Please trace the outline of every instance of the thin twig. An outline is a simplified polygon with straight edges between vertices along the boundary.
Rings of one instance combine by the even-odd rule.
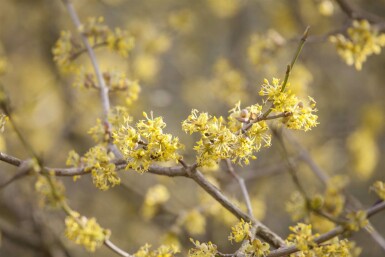
[[[236,180],[238,182],[241,189],[242,194],[245,201],[248,213],[249,216],[253,218],[254,218],[252,207],[249,195],[244,179],[236,173],[232,164],[230,160],[226,158],[225,163],[226,161],[227,170]]]
[[[80,32],[80,36],[84,45],[87,50],[89,56],[99,84],[100,88],[100,95],[102,103],[103,108],[103,112],[105,121],[107,121],[108,114],[110,109],[110,103],[108,95],[108,88],[105,83],[105,81],[101,72],[94,52],[88,40],[87,36]],[[72,21],[78,31],[81,28],[82,24],[70,0],[62,0],[67,9]]]
[[[246,221],[250,221],[257,226],[257,230],[256,235],[258,236],[270,244],[275,247],[281,247],[286,245],[283,239],[258,220],[254,219],[245,213],[232,203],[228,199],[227,197],[222,194],[222,192],[207,180],[200,171],[196,170],[188,171],[189,176],[225,208],[235,215],[238,219],[242,219]]]
[[[118,247],[109,240],[108,239],[104,241],[104,245],[105,245],[110,249],[119,255],[125,257],[134,257],[134,255],[132,255],[126,252]]]
[[[320,168],[314,160],[309,153],[293,136],[289,131],[283,130],[284,136],[290,143],[294,145],[295,149],[298,149],[299,155],[303,162],[307,164],[309,167],[320,180],[326,187],[330,178],[325,171]],[[372,229],[365,226],[365,230],[382,249],[385,250],[385,240],[374,228]],[[344,192],[351,200],[351,202],[355,204],[355,208],[359,208],[363,205],[355,197],[351,195],[346,192]]]
[[[373,23],[383,22],[385,20],[381,17],[377,15],[363,10],[358,8],[352,4],[349,0],[336,0],[337,3],[343,12],[351,19],[364,19],[369,21]]]

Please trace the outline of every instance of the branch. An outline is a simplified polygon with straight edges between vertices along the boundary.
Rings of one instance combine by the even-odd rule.
[[[185,163],[186,167],[181,166],[171,167],[164,167],[153,165],[150,166],[148,172],[153,174],[174,177],[182,176],[191,178],[224,207],[238,218],[247,221],[251,221],[258,225],[257,235],[276,247],[279,247],[285,245],[282,239],[259,221],[257,221],[251,216],[245,213],[227,199],[227,197],[223,195],[221,191],[209,182],[206,179],[196,168],[196,165],[189,166]],[[67,176],[84,175],[90,173],[85,171],[85,168],[56,168],[44,167],[42,172],[49,174],[49,172],[54,171],[55,175],[60,176]],[[23,161],[15,157],[0,152],[0,160],[15,166],[20,166]],[[117,171],[123,169],[127,166],[127,161],[119,160],[115,162]]]
[[[113,251],[119,255],[125,257],[134,257],[134,256],[126,252],[118,247],[109,240],[108,239],[104,241],[104,245],[106,246]]]
[[[285,130],[283,130],[284,135],[286,139],[288,139],[290,143],[294,145],[295,149],[299,149],[299,155],[303,162],[305,162],[314,173],[320,180],[325,187],[327,185],[330,178],[325,171],[320,168],[313,159],[308,151],[294,138],[292,134]],[[365,230],[382,249],[385,250],[385,239],[373,228],[371,229],[365,228]],[[351,199],[354,204],[356,208],[361,208],[362,204],[353,196],[345,192],[346,195]]]
[[[240,187],[242,192],[243,197],[245,201],[247,207],[248,215],[254,219],[252,207],[249,195],[244,179],[236,173],[232,164],[230,160],[229,159],[225,159],[228,172],[232,175],[239,184]]]
[[[110,125],[107,120],[108,115],[110,107],[110,104],[108,94],[108,88],[105,83],[105,81],[99,67],[94,51],[89,42],[87,36],[80,32],[81,39],[88,53],[100,87],[100,97],[102,102],[104,119],[107,124],[109,129]],[[78,31],[82,24],[70,0],[62,0],[68,11],[72,21]]]
[[[321,235],[315,239],[315,243],[320,244],[329,240],[337,236],[342,234],[348,230],[342,226],[337,226],[337,227],[330,231],[326,233]],[[292,246],[288,246],[290,247],[286,247],[272,251],[267,257],[276,257],[285,256],[299,251],[298,247]],[[366,210],[367,216],[367,218],[369,218],[381,211],[385,209],[385,203],[384,201]]]
[[[336,0],[337,3],[343,12],[351,19],[364,19],[369,21],[373,23],[377,23],[385,20],[381,17],[369,12],[367,12],[363,10],[358,8],[352,4],[351,4],[349,0]]]
[[[208,181],[206,179],[200,171],[195,169],[193,170],[186,170],[190,178],[191,178],[216,200],[225,208],[235,215],[238,219],[242,219],[246,221],[250,221],[254,223],[257,227],[256,235],[275,247],[281,247],[285,245],[285,243],[283,239],[269,229],[269,228],[259,221],[254,219],[245,213],[227,199],[227,197],[223,195],[221,191]]]

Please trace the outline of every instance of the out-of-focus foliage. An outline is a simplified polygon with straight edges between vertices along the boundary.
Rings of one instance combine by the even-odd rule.
[[[364,204],[363,209],[384,196],[384,161],[381,157],[384,150],[384,56],[381,52],[384,42],[383,25],[364,19],[351,20],[333,0],[240,1],[224,0],[169,0],[161,1],[83,0],[73,1],[82,22],[81,30],[93,46],[112,105],[109,115],[110,129],[101,118],[100,85],[79,35],[61,1],[39,0],[2,0],[0,11],[0,104],[9,96],[13,119],[26,139],[47,167],[63,167],[65,163],[74,169],[86,167],[91,176],[61,178],[42,175],[37,169],[33,183],[31,176],[18,180],[0,191],[0,256],[54,256],[55,251],[62,251],[65,256],[84,256],[84,250],[72,242],[82,245],[96,256],[112,255],[108,249],[100,246],[108,238],[137,257],[160,256],[214,256],[217,251],[234,252],[244,240],[243,252],[248,256],[263,256],[273,249],[269,244],[250,236],[250,224],[239,220],[193,182],[184,178],[166,178],[147,173],[150,165],[175,166],[180,159],[190,164],[197,161],[204,176],[246,213],[247,208],[238,183],[228,172],[222,160],[228,158],[234,162],[235,172],[245,179],[250,195],[254,217],[268,225],[289,242],[303,250],[302,256],[333,254],[337,256],[355,256],[360,252],[351,240],[335,239],[319,247],[314,244],[314,235],[332,230],[336,225],[321,214],[344,221],[350,230],[362,228],[367,221],[364,213],[358,212],[346,196],[346,192],[353,194]],[[306,130],[292,133],[330,178],[325,185],[321,184],[304,160],[302,148],[286,139],[289,160],[296,164],[296,171],[308,195],[301,194],[290,179],[282,153],[282,147],[270,128]],[[18,139],[7,116],[0,114],[0,150],[23,159],[34,157]],[[286,88],[282,91],[286,68],[307,25],[311,27],[308,40],[290,75]],[[362,249],[362,256],[383,256],[383,252],[364,234],[359,233],[353,238]],[[357,0],[355,5],[381,17],[385,11],[385,6],[381,1]],[[276,120],[256,122],[242,137],[244,127],[272,106],[272,115],[283,115]],[[70,205],[81,214],[69,212],[64,224],[62,214],[41,207],[66,207],[67,198]],[[30,239],[23,247],[9,235],[7,226]],[[18,171],[1,164],[0,181],[6,181]],[[117,163],[111,163],[117,156],[128,161],[127,170],[116,172]],[[110,142],[116,143],[123,156],[108,151]],[[371,225],[381,232],[385,227],[379,220],[374,219]],[[304,222],[290,229],[290,215],[294,222]],[[51,183],[58,189],[53,195]],[[317,116],[313,98],[317,101]]]

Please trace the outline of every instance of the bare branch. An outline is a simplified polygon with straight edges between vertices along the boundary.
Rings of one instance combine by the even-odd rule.
[[[228,172],[237,180],[241,189],[243,197],[245,201],[248,213],[249,216],[253,218],[254,218],[252,207],[249,195],[244,179],[238,175],[235,171],[233,166],[230,160],[228,159],[225,160]]]
[[[126,252],[118,247],[109,240],[108,239],[104,241],[104,245],[105,245],[110,249],[119,255],[125,257],[134,257],[134,255],[132,255]]]
[[[351,19],[364,19],[369,21],[373,23],[383,22],[384,20],[383,18],[372,13],[363,10],[355,6],[348,0],[336,0],[337,3],[343,12]]]

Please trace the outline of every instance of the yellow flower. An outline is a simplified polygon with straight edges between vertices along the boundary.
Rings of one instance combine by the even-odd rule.
[[[366,61],[367,57],[374,54],[378,54],[381,52],[381,48],[385,46],[385,34],[379,33],[377,29],[373,28],[367,20],[354,20],[352,26],[347,30],[348,38],[342,34],[338,34],[330,37],[330,41],[336,46],[338,54],[343,58],[348,65],[354,65],[357,70],[362,70],[362,64]]]
[[[227,238],[231,241],[233,240],[236,242],[240,242],[247,238],[249,238],[252,236],[250,231],[252,224],[251,226],[251,222],[245,222],[242,218],[241,221],[237,224],[231,228],[232,232],[230,236]]]
[[[97,223],[95,218],[88,219],[84,216],[80,217],[79,213],[74,212],[71,216],[67,216],[65,220],[66,229],[65,234],[67,238],[73,241],[77,244],[82,245],[90,252],[94,252],[96,248],[101,246],[105,240],[109,238],[110,234],[109,230],[104,229]]]

